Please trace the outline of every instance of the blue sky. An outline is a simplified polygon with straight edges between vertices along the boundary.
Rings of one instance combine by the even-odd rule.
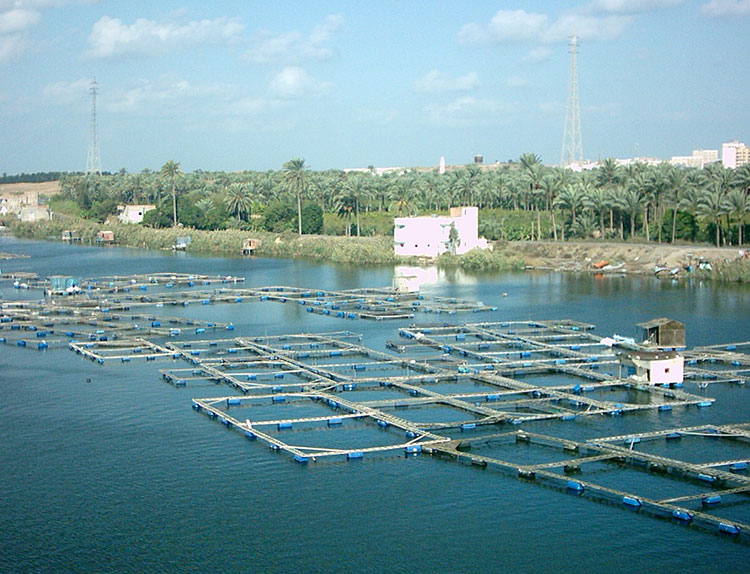
[[[633,157],[636,144],[640,155],[663,157],[689,154],[694,148],[714,148],[731,139],[750,140],[750,0],[582,0],[578,2],[456,1],[246,1],[200,2],[194,1],[0,0],[0,173],[85,169],[89,127],[91,78],[98,79],[98,134],[104,170],[158,168],[170,158],[180,162],[184,170],[279,169],[289,158],[302,157],[312,169],[376,166],[437,165],[442,155],[450,165],[469,163],[476,152],[489,161],[506,160],[531,151],[552,165],[560,160],[569,75],[568,35],[579,36],[578,64],[583,148],[586,158]]]

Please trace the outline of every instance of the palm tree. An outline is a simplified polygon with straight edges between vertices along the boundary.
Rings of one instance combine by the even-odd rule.
[[[283,165],[284,177],[285,182],[296,195],[298,218],[298,234],[302,236],[302,223],[301,200],[302,193],[304,192],[307,179],[307,169],[304,159],[295,158],[288,161]]]
[[[562,209],[569,209],[571,212],[571,227],[575,226],[577,211],[584,206],[585,188],[579,184],[574,184],[567,186],[560,191],[555,200],[555,207],[559,207]],[[564,239],[564,222],[563,224],[563,241]]]
[[[716,227],[715,234],[716,246],[720,247],[721,216],[728,212],[724,189],[720,179],[715,179],[704,191],[699,198],[698,203],[698,212],[704,219],[713,221]]]
[[[173,160],[168,160],[162,167],[160,173],[161,175],[169,180],[171,185],[173,216],[173,226],[177,227],[176,187],[176,179],[182,175],[182,171],[180,169],[180,163]]]
[[[750,209],[750,196],[743,189],[737,188],[732,188],[727,194],[725,200],[725,206],[729,214],[733,215],[737,218],[738,232],[738,245],[743,245],[743,228],[746,215]]]
[[[228,186],[224,200],[227,210],[233,215],[242,221],[244,215],[247,221],[252,210],[253,195],[245,184],[236,182]]]
[[[635,233],[635,224],[638,213],[643,207],[645,203],[644,199],[637,187],[631,186],[624,188],[616,196],[617,205],[622,213],[628,214],[630,219],[630,238],[634,237]],[[622,235],[622,227],[621,232]]]

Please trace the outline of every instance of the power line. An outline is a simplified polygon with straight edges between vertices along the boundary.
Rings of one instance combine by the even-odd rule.
[[[96,100],[98,89],[98,82],[94,79],[91,83],[90,91],[91,97],[91,110],[89,136],[87,155],[86,174],[94,174],[101,175],[102,171],[101,155],[97,140]]]
[[[569,91],[564,129],[561,159],[561,167],[573,163],[581,163],[583,159],[580,116],[580,111],[578,93],[578,80],[576,56],[577,54],[577,36],[573,35],[570,39],[569,50],[571,55]]]

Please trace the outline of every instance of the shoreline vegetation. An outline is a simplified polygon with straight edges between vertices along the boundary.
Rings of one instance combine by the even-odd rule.
[[[233,229],[204,230],[182,227],[162,229],[116,223],[104,224],[68,215],[57,215],[52,220],[30,223],[18,221],[6,222],[14,236],[33,239],[61,241],[63,230],[74,229],[83,244],[97,245],[97,233],[105,229],[114,232],[114,245],[137,248],[171,250],[180,238],[191,237],[189,251],[197,254],[241,257],[242,242],[250,238],[256,241],[255,255],[261,257],[321,260],[342,264],[381,265],[433,265],[458,268],[472,272],[518,271],[526,269],[567,272],[654,275],[656,267],[662,269],[661,278],[678,279],[689,277],[726,282],[750,283],[750,258],[740,256],[743,250],[695,245],[650,244],[593,240],[587,241],[496,241],[492,250],[474,250],[461,256],[447,254],[435,259],[405,258],[394,255],[392,237],[379,235],[366,237],[313,235],[300,235],[290,231],[279,233]]]
[[[83,242],[95,243],[97,231],[111,231],[115,237],[102,237],[109,243],[142,248],[169,249],[182,237],[190,236],[190,252],[239,256],[244,242],[251,239],[255,255],[270,257],[315,259],[345,264],[434,264],[479,272],[529,268],[609,274],[650,274],[672,279],[691,277],[740,282],[750,282],[750,266],[745,248],[750,231],[750,163],[731,170],[716,162],[699,169],[637,162],[622,164],[613,158],[603,159],[593,169],[580,171],[544,165],[539,156],[527,152],[517,160],[485,165],[446,166],[444,173],[431,167],[313,171],[300,157],[287,161],[280,170],[223,172],[197,170],[183,174],[178,161],[168,160],[158,172],[150,170],[96,174],[72,173],[26,174],[9,185],[24,186],[55,180],[56,192],[36,190],[53,219],[31,225],[9,222],[17,235],[59,240],[63,229],[75,230]],[[446,213],[457,206],[479,207],[478,234],[492,243],[493,251],[473,251],[461,256],[444,255],[433,261],[395,256],[392,243],[395,217]],[[116,216],[128,205],[143,205],[143,222],[138,225],[120,225]],[[16,191],[3,189],[11,200]]]

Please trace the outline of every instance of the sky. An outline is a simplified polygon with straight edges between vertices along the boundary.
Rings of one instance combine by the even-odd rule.
[[[441,155],[449,165],[470,163],[478,153],[488,162],[516,159],[525,152],[537,153],[546,164],[560,164],[570,76],[569,36],[578,36],[577,66],[583,152],[586,158],[689,155],[693,149],[719,149],[723,141],[750,140],[750,0],[691,0],[471,1],[415,0],[219,1],[0,0],[0,173],[85,170],[90,128],[92,79],[97,80],[97,136],[104,171],[158,169],[168,160],[179,161],[183,170],[279,170],[288,159],[303,158],[311,169],[439,165]]]

